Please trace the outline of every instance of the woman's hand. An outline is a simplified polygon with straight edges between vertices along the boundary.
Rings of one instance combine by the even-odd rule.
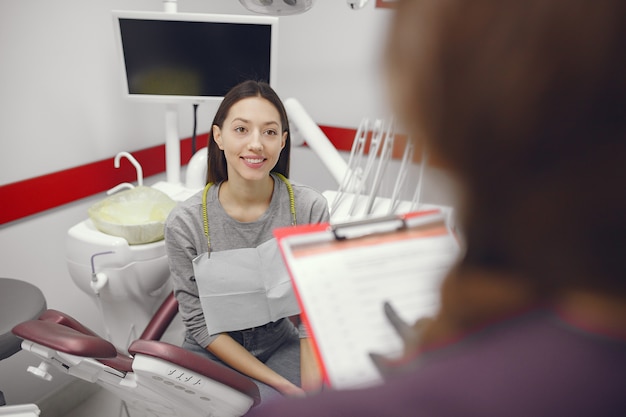
[[[281,375],[277,373],[255,357],[235,340],[227,334],[221,334],[206,348],[212,353],[224,362],[240,372],[252,378],[262,382],[272,387],[284,395],[289,396],[305,396],[305,391],[290,382]]]
[[[289,397],[305,397],[306,393],[303,389],[290,382],[285,379],[284,384],[279,384],[273,387],[277,390],[283,395]]]
[[[303,390],[307,393],[314,393],[319,391],[322,386],[322,378],[319,366],[314,353],[311,338],[302,338],[300,341],[301,353],[300,357],[301,369],[301,383]]]

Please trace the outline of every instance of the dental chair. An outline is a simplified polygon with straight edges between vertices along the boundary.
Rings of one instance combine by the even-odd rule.
[[[179,347],[159,340],[178,311],[178,303],[171,293],[157,311],[138,340],[132,342],[128,348],[129,355],[120,351],[112,344],[64,313],[51,309],[44,311],[37,319],[24,322],[14,327],[12,332],[22,340],[22,348],[43,359],[39,368],[32,367],[28,370],[50,381],[49,367],[53,366],[68,374],[99,385],[117,395],[122,401],[122,408],[129,417],[162,417],[167,416],[202,417],[217,416],[222,417],[241,416],[261,401],[257,386],[250,379],[231,369]]]

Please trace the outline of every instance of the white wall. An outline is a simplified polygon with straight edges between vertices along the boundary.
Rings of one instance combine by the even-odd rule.
[[[0,184],[5,184],[111,157],[120,151],[131,151],[164,143],[164,105],[129,102],[121,97],[122,84],[113,36],[111,9],[162,10],[161,0],[68,0],[58,1],[36,0],[16,1],[0,0],[0,48],[2,60],[0,73]],[[352,12],[342,0],[320,0],[314,8],[305,14],[281,18],[279,44],[279,79],[278,92],[283,98],[292,97],[299,99],[318,123],[355,128],[362,116],[377,117],[385,114],[377,71],[377,56],[390,11],[385,9],[374,9],[373,1],[363,10]],[[182,12],[249,14],[237,0],[180,0],[177,8]],[[180,136],[189,137],[192,132],[192,107],[180,106]],[[207,131],[214,108],[200,107],[199,132]]]
[[[112,157],[118,152],[142,149],[164,142],[164,109],[161,105],[130,103],[121,98],[121,82],[114,44],[110,10],[117,9],[162,10],[161,0],[30,0],[18,1],[0,0],[0,178],[1,185]],[[279,95],[298,98],[318,124],[356,128],[362,117],[385,117],[387,112],[378,71],[378,56],[390,14],[390,10],[374,9],[374,0],[363,10],[351,11],[343,0],[318,0],[316,6],[306,14],[281,18],[280,28]],[[99,316],[93,302],[73,284],[67,272],[64,256],[64,238],[68,228],[86,218],[86,208],[104,196],[95,196],[30,217],[0,226],[0,276],[23,279],[41,288],[50,307],[66,312],[97,332],[103,331]],[[25,372],[26,367],[37,362],[24,351],[0,363],[0,387],[10,404],[35,402],[71,379],[56,372],[53,383],[42,382]],[[293,173],[293,177],[324,190],[335,186],[330,176],[316,174],[322,167],[316,156],[303,152]],[[177,7],[182,12],[247,13],[237,0],[180,0]],[[180,108],[180,137],[190,137],[192,127],[191,108]],[[213,112],[200,106],[199,132],[207,131]],[[148,185],[160,178],[149,178]],[[433,186],[434,196],[440,191]]]

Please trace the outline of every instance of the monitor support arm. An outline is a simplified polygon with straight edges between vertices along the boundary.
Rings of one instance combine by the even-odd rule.
[[[177,11],[177,0],[163,0],[164,11],[167,12],[176,13]]]
[[[166,136],[165,140],[166,160],[166,177],[168,183],[176,184],[180,184],[181,155],[180,146],[180,141],[178,133],[178,109],[176,104],[167,104],[165,112],[165,132]]]

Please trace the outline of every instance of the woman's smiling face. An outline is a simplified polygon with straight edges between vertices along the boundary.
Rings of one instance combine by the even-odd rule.
[[[214,139],[218,146],[224,153],[227,162],[228,180],[242,179],[248,181],[257,181],[268,177],[270,172],[278,161],[281,151],[286,144],[287,132],[283,132],[280,115],[278,111],[271,102],[261,97],[250,97],[241,100],[234,104],[230,109],[222,127],[214,125],[213,130]]]

